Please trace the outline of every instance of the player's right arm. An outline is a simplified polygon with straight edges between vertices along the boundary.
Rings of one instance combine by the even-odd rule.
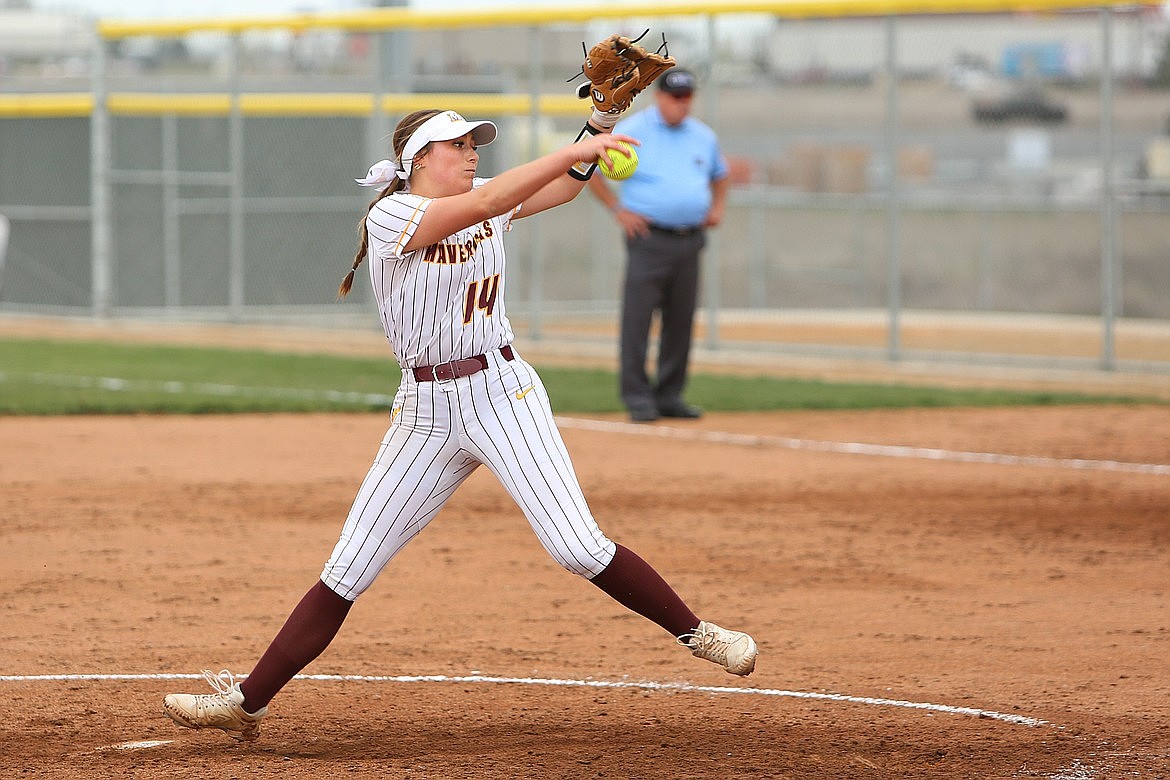
[[[525,199],[522,211],[517,214],[516,218],[526,217],[568,202],[578,196],[587,184],[591,186],[599,181],[599,177],[590,176],[586,179],[567,173],[550,182],[529,198]],[[607,128],[600,128],[600,134],[609,135],[612,131]],[[598,158],[594,157],[580,162],[595,163]],[[620,134],[613,136],[617,140],[630,137]],[[631,139],[630,143],[637,145],[641,143]],[[602,150],[599,156],[604,155],[606,151]],[[606,149],[614,147],[607,145]]]
[[[628,136],[604,132],[596,135],[591,135],[534,160],[511,169],[489,180],[481,186],[460,194],[437,198],[430,201],[405,251],[410,251],[433,244],[465,228],[511,211],[551,183],[562,178],[573,183],[572,187],[554,188],[553,194],[542,202],[526,203],[524,215],[530,215],[571,200],[582,188],[584,183],[573,179],[566,172],[578,162],[593,162],[608,150],[620,148],[621,142],[637,144],[637,140]]]

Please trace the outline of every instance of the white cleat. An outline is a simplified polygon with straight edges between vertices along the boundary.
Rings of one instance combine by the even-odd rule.
[[[679,638],[679,642],[690,649],[695,657],[702,658],[720,665],[729,673],[742,676],[748,675],[754,670],[758,649],[755,640],[746,633],[724,629],[712,623],[702,621],[694,631]]]
[[[217,675],[205,670],[203,675],[217,692],[210,694],[168,694],[164,700],[164,713],[179,726],[195,729],[214,728],[223,730],[234,739],[242,741],[254,741],[259,737],[260,723],[267,713],[267,706],[250,715],[243,708],[244,696],[230,671],[224,670]]]

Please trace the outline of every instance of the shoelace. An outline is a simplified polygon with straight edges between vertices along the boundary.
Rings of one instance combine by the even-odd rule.
[[[701,651],[722,661],[726,660],[730,645],[728,641],[718,640],[715,630],[697,631],[679,636],[678,643],[694,651]]]
[[[705,646],[714,639],[714,633],[710,631],[703,632],[697,629],[677,637],[677,643],[689,649],[694,649]]]
[[[229,671],[225,669],[216,674],[208,670],[202,670],[202,674],[207,681],[216,692],[221,695],[226,696],[232,692],[236,685],[234,675]]]

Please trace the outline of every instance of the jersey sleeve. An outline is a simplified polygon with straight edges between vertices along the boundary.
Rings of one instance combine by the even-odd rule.
[[[404,247],[408,244],[419,225],[431,199],[406,193],[395,193],[378,201],[366,216],[366,227],[371,255],[383,261],[395,261],[404,258]]]

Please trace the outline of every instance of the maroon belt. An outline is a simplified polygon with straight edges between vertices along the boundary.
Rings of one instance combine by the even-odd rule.
[[[415,380],[419,382],[436,381],[443,381],[471,375],[487,368],[489,364],[486,355],[481,354],[472,357],[450,361],[430,366],[416,367],[412,369]],[[510,345],[506,345],[498,350],[507,362],[514,360],[515,355]]]

